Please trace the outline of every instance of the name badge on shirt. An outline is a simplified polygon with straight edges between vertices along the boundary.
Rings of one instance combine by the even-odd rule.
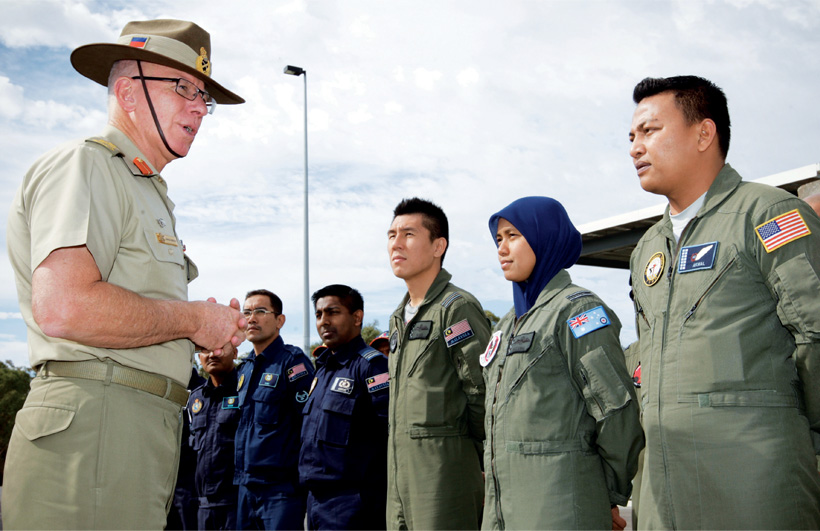
[[[227,397],[223,398],[222,405],[222,409],[239,409],[239,405],[238,396]]]
[[[678,269],[678,273],[685,273],[702,270],[713,269],[719,242],[716,241],[707,243],[684,247],[681,249]]]
[[[278,380],[279,375],[271,373],[264,373],[261,378],[259,385],[267,387],[276,387]]]
[[[354,382],[352,379],[341,377],[336,377],[331,387],[331,391],[342,393],[348,395],[352,394]]]

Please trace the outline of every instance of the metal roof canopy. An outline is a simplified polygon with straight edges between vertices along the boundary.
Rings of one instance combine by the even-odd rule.
[[[630,256],[637,243],[646,230],[662,218],[667,205],[666,203],[589,223],[578,227],[582,235],[583,248],[577,264],[624,269],[628,269]],[[751,182],[763,183],[783,189],[795,195],[800,186],[820,178],[820,163],[817,163],[761,178]]]

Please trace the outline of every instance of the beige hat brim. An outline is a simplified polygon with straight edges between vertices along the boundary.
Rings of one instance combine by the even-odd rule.
[[[240,104],[246,102],[243,98],[225,88],[210,77],[187,65],[161,54],[152,52],[144,49],[121,44],[103,43],[95,43],[81,46],[74,50],[70,56],[71,64],[79,73],[103,86],[107,86],[111,68],[116,61],[123,60],[138,60],[170,67],[187,73],[201,80],[205,85],[205,89],[216,101],[220,105]]]

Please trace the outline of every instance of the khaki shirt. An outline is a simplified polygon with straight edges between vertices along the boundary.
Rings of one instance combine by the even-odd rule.
[[[607,529],[611,527],[611,504],[627,505],[643,439],[634,387],[627,372],[619,337],[621,325],[615,313],[593,293],[573,284],[568,273],[562,269],[543,289],[532,308],[516,321],[514,308],[500,321],[486,351],[482,354],[487,388],[484,467],[486,472],[485,503],[482,529]]]
[[[780,189],[745,182],[726,164],[711,186],[701,209],[686,227],[676,243],[668,213],[641,238],[630,260],[641,364],[643,419],[647,440],[640,498],[639,525],[643,528],[733,529],[762,528],[820,528],[820,480],[814,455],[820,452],[820,220],[803,201]]]
[[[126,366],[172,378],[187,386],[193,355],[193,344],[185,338],[151,346],[127,349],[96,348],[45,336],[33,318],[31,308],[31,281],[33,271],[56,249],[85,245],[93,256],[103,280],[150,298],[187,301],[187,283],[197,276],[196,268],[184,255],[182,243],[175,231],[174,205],[168,197],[166,182],[150,165],[129,138],[112,126],[107,126],[102,137],[65,144],[42,156],[27,173],[15,196],[8,218],[7,235],[9,258],[14,270],[21,312],[28,328],[29,358],[33,368],[49,360],[78,361],[93,359],[109,359]]]
[[[403,317],[405,305],[410,297],[406,295],[390,319],[390,339],[391,353],[388,359],[390,376],[388,459],[388,529],[477,529],[480,520],[483,484],[480,459],[484,430],[484,387],[479,358],[489,338],[489,324],[481,305],[472,295],[448,282],[452,276],[442,269],[429,289],[415,316],[406,325]]]

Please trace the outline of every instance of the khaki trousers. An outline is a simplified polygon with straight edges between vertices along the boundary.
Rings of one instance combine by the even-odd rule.
[[[7,455],[2,493],[3,529],[163,529],[173,496],[180,451],[181,424],[181,407],[166,399],[116,384],[100,381],[39,375],[32,381],[31,390],[22,409],[18,412]]]

